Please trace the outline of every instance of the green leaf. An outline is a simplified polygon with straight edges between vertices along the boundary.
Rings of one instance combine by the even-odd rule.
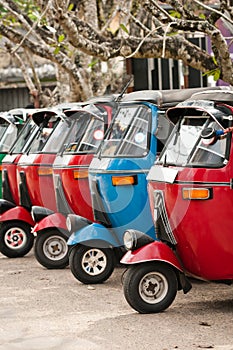
[[[55,55],[59,53],[60,52],[60,48],[61,47],[57,46],[54,51],[54,53]]]
[[[72,3],[71,2],[68,8],[68,11],[72,11],[74,7],[74,4]]]
[[[120,28],[128,34],[129,34],[129,32],[125,25],[124,24],[120,24]]]
[[[199,18],[202,19],[206,19],[205,13],[204,15],[203,13],[199,15]]]
[[[215,81],[219,80],[220,76],[220,70],[218,69],[217,68],[214,74],[214,81]]]
[[[174,17],[175,18],[181,18],[181,14],[179,12],[171,10],[172,11],[169,11],[170,16]]]
[[[98,62],[98,60],[93,60],[92,62],[88,64],[88,67],[91,68],[95,66]]]
[[[217,61],[214,55],[212,58],[214,63],[217,65]]]
[[[166,36],[173,36],[178,34],[178,31],[174,32],[171,32],[166,34]]]
[[[201,75],[206,76],[213,76],[215,82],[216,81],[220,78],[220,76],[221,72],[219,68],[217,68],[206,72]]]
[[[59,43],[63,42],[65,37],[65,36],[66,35],[63,34],[59,35],[58,40]]]

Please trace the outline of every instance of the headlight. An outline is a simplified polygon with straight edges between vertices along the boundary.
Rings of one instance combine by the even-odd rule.
[[[39,206],[33,206],[31,210],[31,214],[33,219],[36,223],[40,222],[41,220],[50,215],[54,214],[54,211],[50,210],[50,209]]]
[[[71,232],[72,226],[71,218],[68,216],[66,220],[66,225],[69,232]]]
[[[134,232],[134,230],[128,230],[126,231],[125,232],[123,238],[124,245],[126,250],[132,250],[133,246],[136,245],[134,241],[136,240],[136,236]]]
[[[67,217],[66,222],[66,224],[68,231],[72,233],[78,231],[84,227],[93,223],[89,220],[81,216],[73,214],[69,214]]]
[[[154,242],[154,239],[146,234],[140,231],[138,231],[133,229],[129,229],[124,232],[123,239],[124,246],[126,250],[133,250],[131,251],[138,249],[143,246],[148,244]]]

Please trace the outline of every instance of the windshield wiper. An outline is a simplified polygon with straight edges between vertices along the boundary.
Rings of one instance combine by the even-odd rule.
[[[180,134],[181,122],[183,118],[182,117],[181,115],[180,117],[177,124],[177,128],[175,132],[175,136],[173,144],[173,146],[176,145],[178,137]]]

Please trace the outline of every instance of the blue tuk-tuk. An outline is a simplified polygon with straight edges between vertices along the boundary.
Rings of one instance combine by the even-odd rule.
[[[78,280],[85,284],[102,283],[109,278],[125,251],[123,247],[123,235],[125,230],[130,227],[145,232],[155,239],[155,232],[154,225],[150,211],[147,190],[147,182],[146,177],[157,156],[160,152],[174,125],[165,116],[166,109],[190,97],[197,89],[186,89],[188,90],[144,91],[134,92],[124,96],[121,101],[112,123],[98,151],[92,161],[89,168],[89,181],[95,222],[73,214],[67,216],[67,227],[71,235],[67,243],[70,249],[69,262],[72,273]]]

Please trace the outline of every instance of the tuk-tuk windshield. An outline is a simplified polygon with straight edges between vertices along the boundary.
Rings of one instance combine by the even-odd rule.
[[[66,147],[65,145],[64,153],[95,153],[99,145],[103,138],[104,134],[104,119],[84,111],[79,112],[79,118],[74,120],[72,129],[66,142]]]
[[[10,150],[10,153],[13,154],[17,154],[22,152],[25,146],[29,140],[33,131],[39,127],[30,119],[28,119],[28,120],[21,131],[17,138],[17,139]]]
[[[0,127],[0,153],[4,153],[8,152],[11,146],[15,140],[17,136],[17,128],[14,124],[10,123],[10,124],[2,119],[0,119],[1,120]]]
[[[11,124],[5,120],[6,119],[0,118],[0,140],[9,126]]]
[[[216,140],[205,140],[201,138],[201,131],[207,127],[211,127],[215,129],[219,129],[221,128],[219,124],[208,116],[204,117],[189,116],[184,118],[181,122],[178,122],[161,155],[157,162],[167,165],[187,166],[198,167],[216,167],[223,166],[223,163],[226,158],[227,143],[227,139],[226,137]]]
[[[67,119],[65,120],[61,120],[55,129],[52,134],[49,138],[43,149],[43,152],[46,153],[55,153],[59,152],[63,145],[67,136],[68,136],[72,129],[72,123],[70,123]]]
[[[31,144],[30,149],[30,153],[38,153],[42,151],[42,149],[44,153],[44,148],[46,144],[53,132],[57,127],[60,120],[57,116],[53,116],[46,120],[46,117],[40,126],[40,131],[37,136],[38,137],[35,137]],[[51,148],[50,152],[57,152],[55,145],[54,146],[52,142],[51,144]],[[60,145],[59,141],[61,142],[61,138],[60,141],[59,139],[57,140]],[[54,137],[53,140],[54,142]]]
[[[125,157],[144,157],[148,153],[149,145],[149,128],[151,120],[151,110],[147,107],[143,105],[132,105],[130,106],[121,106],[109,130],[109,133],[106,139],[105,139],[101,148],[101,156],[112,157],[124,156]]]

